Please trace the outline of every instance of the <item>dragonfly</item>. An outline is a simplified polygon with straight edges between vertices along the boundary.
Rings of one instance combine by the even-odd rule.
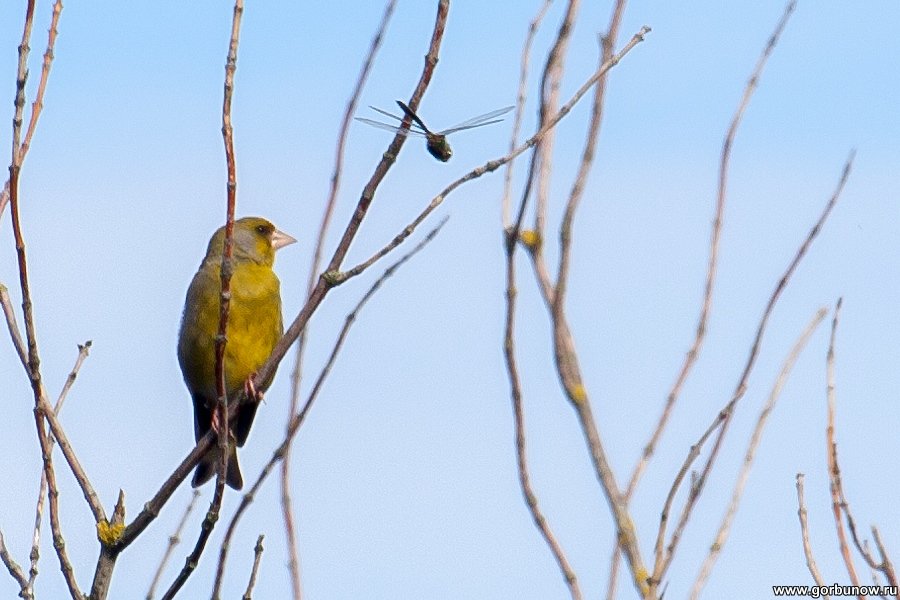
[[[452,157],[452,149],[446,139],[447,135],[460,131],[497,123],[503,120],[496,118],[505,114],[515,107],[510,106],[495,110],[464,121],[453,127],[437,132],[432,132],[416,114],[411,108],[398,99],[397,103],[403,112],[412,122],[407,128],[403,126],[404,118],[372,106],[370,108],[383,115],[400,122],[400,125],[391,124],[360,117],[356,117],[357,120],[375,127],[388,130],[401,135],[413,135],[425,137],[427,150],[434,157],[442,162],[446,162]]]

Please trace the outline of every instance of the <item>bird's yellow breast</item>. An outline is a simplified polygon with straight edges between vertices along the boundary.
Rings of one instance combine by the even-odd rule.
[[[230,286],[232,293],[226,334],[225,369],[226,390],[230,398],[242,389],[244,381],[261,367],[282,335],[283,331],[279,281],[271,267],[247,261],[236,261]],[[196,274],[189,288],[179,337],[178,356],[186,382],[192,393],[202,396],[209,403],[215,402],[215,339],[218,331],[220,296],[220,265],[213,261],[203,265]],[[268,387],[272,380],[263,383],[262,391]]]

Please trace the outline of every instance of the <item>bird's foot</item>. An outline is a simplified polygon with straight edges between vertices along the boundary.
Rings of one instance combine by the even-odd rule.
[[[244,383],[244,392],[249,401],[259,404],[264,398],[264,392],[257,390],[253,380],[256,375],[255,371]]]
[[[217,407],[212,411],[210,427],[218,437],[221,431],[219,413],[220,412]]]

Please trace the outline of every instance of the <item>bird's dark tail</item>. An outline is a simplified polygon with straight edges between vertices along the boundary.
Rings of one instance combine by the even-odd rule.
[[[201,459],[196,468],[192,481],[192,487],[196,488],[204,484],[215,476],[221,460],[221,449],[216,445]],[[230,487],[236,490],[240,490],[243,486],[243,481],[237,457],[236,447],[232,444],[229,449],[229,455],[227,463],[225,482]]]

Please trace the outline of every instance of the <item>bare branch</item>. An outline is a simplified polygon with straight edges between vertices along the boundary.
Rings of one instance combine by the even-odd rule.
[[[760,413],[748,445],[742,466],[733,490],[730,502],[708,554],[702,565],[691,591],[691,599],[698,598],[728,538],[731,526],[736,515],[763,432],[769,417],[796,362],[813,334],[827,314],[826,308],[820,308],[798,338],[785,360],[764,407]]]
[[[212,501],[202,522],[200,533],[193,549],[186,559],[183,568],[167,590],[162,596],[161,600],[170,600],[175,597],[195,569],[218,519],[224,495],[224,480],[220,486],[217,480]],[[218,599],[218,593],[214,591],[213,598]]]
[[[543,4],[530,24],[523,47],[520,63],[520,73],[516,104],[510,139],[509,152],[514,151],[517,145],[518,136],[520,131],[527,93],[527,81],[531,50],[535,36],[553,0],[544,0]],[[505,230],[511,226],[511,195],[513,162],[509,162],[505,171],[504,180],[504,190],[502,198],[502,223]]]
[[[364,188],[353,214],[335,251],[326,268],[326,272],[337,272],[369,209],[378,186],[394,162],[407,137],[398,133],[387,149],[369,181]],[[257,385],[271,376],[289,348],[305,328],[310,318],[334,284],[324,273],[318,280],[316,285],[303,307],[273,350],[268,360],[259,370],[253,383]],[[419,102],[431,80],[438,58],[449,9],[449,0],[439,0],[437,14],[430,44],[422,74],[410,100],[407,104],[415,111]]]
[[[826,432],[827,455],[833,516],[838,537],[840,551],[852,585],[856,586],[860,585],[847,540],[843,524],[841,502],[842,488],[839,465],[837,459],[837,447],[834,436],[835,398],[834,389],[834,346],[836,331],[842,303],[840,298],[836,305],[832,326],[831,337],[827,357],[827,386],[828,422]]]
[[[42,469],[38,497],[35,510],[35,517],[30,556],[29,581],[29,590],[32,590],[38,573],[37,566],[40,554],[40,538],[44,504],[47,495],[48,487],[46,472]],[[67,395],[77,376],[84,361],[88,356],[92,342],[89,340],[78,346],[79,352],[74,366],[69,374],[53,409],[54,414],[59,415]],[[51,451],[56,438],[51,437],[50,443]]]
[[[20,596],[25,600],[33,600],[34,597],[28,582],[21,567],[10,554],[6,546],[2,531],[0,531],[0,559],[6,567],[10,574],[20,587]]]
[[[839,542],[840,551],[852,582],[857,585],[855,568],[846,538],[841,517],[841,512],[845,517],[855,546],[870,568],[882,572],[890,585],[897,586],[896,574],[875,527],[872,529],[881,558],[880,562],[876,560],[866,544],[862,543],[858,536],[856,526],[849,503],[844,492],[837,455],[837,445],[835,439],[835,410],[836,406],[835,381],[835,347],[836,333],[843,298],[839,298],[836,305],[826,363],[827,377],[827,385],[828,423],[826,433],[830,487],[832,506]]]
[[[704,341],[712,303],[712,298],[718,267],[718,257],[727,191],[727,182],[731,152],[738,129],[750,100],[758,85],[759,79],[769,57],[777,44],[789,17],[795,8],[795,1],[787,5],[779,23],[761,55],[746,85],[740,102],[731,121],[722,146],[715,213],[711,230],[709,255],[704,295],[701,304],[694,341],[686,356],[678,376],[667,396],[666,402],[651,436],[633,470],[625,497],[630,498],[647,466],[664,431],[682,389],[698,357]],[[662,545],[665,524],[663,522],[656,546],[656,565],[654,571],[654,578],[663,576],[659,572],[662,556]],[[674,494],[670,493],[663,514],[667,516]]]
[[[747,382],[756,362],[769,319],[778,301],[800,263],[807,253],[812,243],[818,236],[836,204],[849,177],[854,156],[852,152],[843,168],[842,174],[834,192],[817,220],[802,243],[770,296],[759,323],[745,366],[730,400],[720,411],[698,441],[692,446],[671,487],[662,512],[655,550],[656,557],[653,578],[657,584],[664,576],[672,561],[680,539],[719,452],[736,405],[746,392]],[[715,433],[717,433],[712,450],[700,473],[693,482],[674,532],[664,552],[663,547],[668,518],[675,495],[705,443]]]
[[[335,208],[340,187],[347,134],[363,88],[367,80],[383,40],[386,29],[396,7],[396,0],[388,0],[380,23],[370,45],[352,93],[346,107],[338,136],[334,168],[331,180],[331,187],[322,218],[310,267],[306,293],[307,297],[312,293],[319,274],[321,259],[328,230]],[[281,506],[290,559],[289,566],[294,600],[299,600],[302,594],[299,565],[299,554],[290,493],[290,479],[291,451],[289,447],[281,464]],[[302,364],[307,335],[305,328],[300,335],[297,346],[288,414],[288,424],[296,412],[299,404]]]
[[[580,4],[579,0],[568,0],[566,11],[546,61],[540,85],[539,123],[542,127],[554,113],[559,102],[559,93],[565,59],[572,31]],[[534,230],[540,238],[544,237],[550,185],[550,177],[552,170],[552,159],[555,131],[551,129],[539,141],[536,147],[534,156],[540,168],[531,172],[537,174],[537,204],[535,213]]]
[[[218,422],[225,424],[229,423],[229,401],[225,377],[225,351],[227,343],[227,329],[231,296],[230,283],[233,272],[233,233],[236,199],[236,170],[231,111],[241,19],[243,12],[243,0],[235,0],[231,32],[225,68],[225,73],[222,116],[222,131],[226,157],[227,180],[226,191],[226,215],[224,243],[220,276],[221,281],[218,330],[215,340],[215,379],[216,383]],[[229,429],[226,425],[225,434],[218,437],[221,459],[217,471],[215,496],[221,496],[228,464]]]
[[[200,490],[194,489],[192,492],[191,498],[174,532],[168,539],[168,543],[149,588],[146,597],[147,600],[152,600],[154,596],[156,587],[175,548],[181,542],[181,534],[200,494]]]
[[[254,550],[255,555],[247,588],[241,600],[252,600],[252,591],[255,585],[257,579],[258,571],[264,549],[262,543],[264,539],[264,535],[260,534],[258,538]]]
[[[872,533],[881,558],[881,564],[878,569],[883,572],[889,584],[893,586],[896,590],[898,587],[898,580],[892,563],[882,541],[878,528],[874,526],[872,528]]]
[[[44,467],[48,483],[51,528],[53,532],[54,544],[62,572],[71,596],[76,600],[81,597],[67,553],[59,521],[58,502],[58,489],[52,463],[50,440],[46,430],[41,405],[48,405],[40,371],[40,358],[37,343],[29,281],[25,242],[21,227],[19,208],[19,177],[24,155],[20,144],[25,100],[25,87],[27,76],[27,58],[30,50],[29,44],[33,23],[35,1],[28,0],[22,39],[18,51],[18,63],[16,83],[15,112],[13,121],[12,156],[9,168],[9,200],[16,251],[27,345],[27,370],[35,401],[35,424]]]
[[[825,586],[824,579],[819,571],[814,557],[809,535],[809,531],[806,504],[804,498],[804,474],[798,473],[796,477],[796,485],[798,500],[798,515],[800,523],[802,540],[807,566],[816,584],[821,587]]]
[[[28,351],[17,324],[15,315],[7,287],[0,283],[0,300],[13,345],[27,374],[28,370]]]
[[[514,417],[517,467],[520,486],[527,507],[538,530],[552,554],[563,576],[573,600],[580,600],[583,596],[576,576],[539,505],[538,500],[530,481],[526,452],[526,442],[522,386],[515,353],[515,310],[517,293],[515,271],[515,252],[517,244],[515,238],[508,238],[506,244],[506,309],[504,341],[504,354],[510,386]]]
[[[62,8],[62,0],[56,0],[53,5],[50,26],[48,32],[48,43],[43,58],[41,77],[33,104],[28,126],[23,141],[18,150],[19,157],[18,162],[20,167],[30,147],[31,141],[36,129],[37,123],[43,108],[43,101],[50,70],[54,56],[53,51],[58,31],[58,23]],[[10,198],[10,183],[8,179],[0,192],[0,218]],[[24,94],[23,96],[23,108],[24,106]],[[30,39],[30,30],[28,35]]]
[[[706,333],[718,267],[718,257],[727,193],[727,182],[732,148],[738,130],[747,107],[757,87],[762,72],[782,33],[788,19],[794,10],[797,2],[792,1],[787,5],[780,21],[758,61],[746,85],[740,102],[731,121],[723,142],[720,160],[715,214],[711,231],[709,254],[704,294],[701,304],[694,341],[686,356],[678,376],[670,391],[656,426],[635,467],[625,497],[630,498],[647,465],[666,426],[679,395],[699,355]]]

